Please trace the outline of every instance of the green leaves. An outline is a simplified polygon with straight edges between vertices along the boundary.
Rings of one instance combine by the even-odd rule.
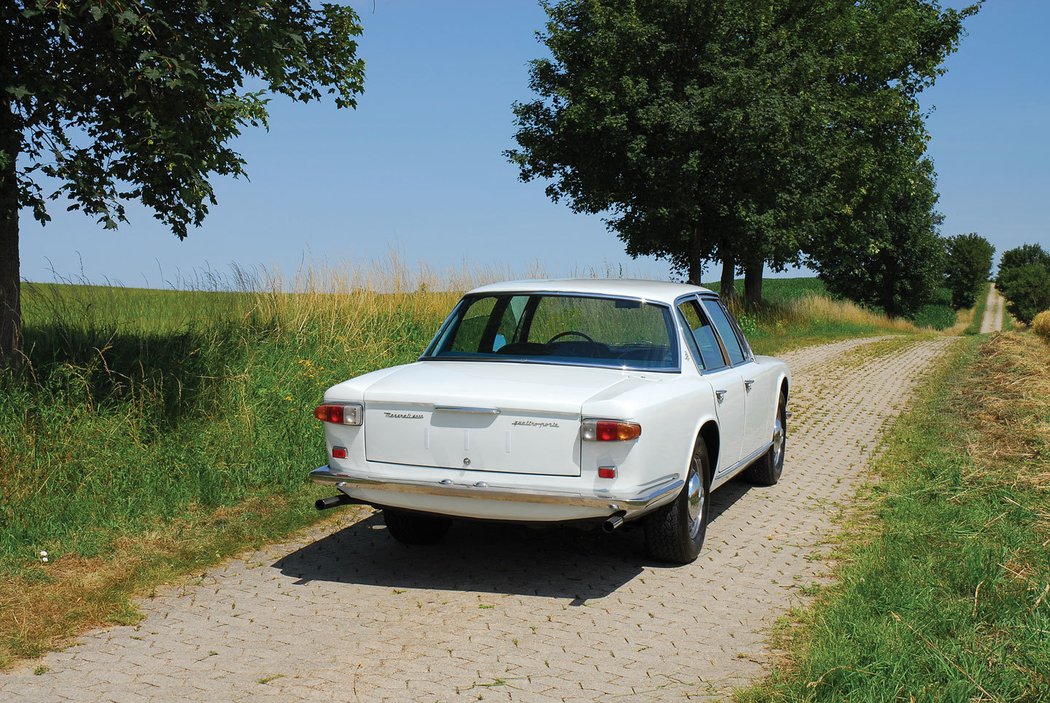
[[[164,1],[147,4],[113,0],[74,3],[24,0],[0,8],[0,86],[10,96],[18,146],[27,167],[18,174],[21,197],[17,205],[44,214],[47,200],[64,197],[109,229],[124,219],[123,201],[139,199],[180,238],[201,222],[216,199],[209,181],[213,175],[243,175],[245,163],[229,145],[245,126],[267,126],[267,96],[276,92],[300,101],[313,101],[331,94],[339,107],[353,107],[363,87],[364,64],[356,55],[360,21],[351,8],[328,4],[316,6],[305,0],[277,3],[236,0],[221,3]],[[57,189],[45,195],[29,185],[37,173],[59,180]],[[245,90],[243,86],[261,84],[264,90]]]

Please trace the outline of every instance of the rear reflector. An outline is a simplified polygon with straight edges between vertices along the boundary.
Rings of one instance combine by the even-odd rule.
[[[340,446],[334,446],[332,449],[331,454],[333,458],[342,459],[347,458],[347,448]]]
[[[636,439],[641,435],[641,426],[637,423],[612,420],[584,420],[582,427],[582,439],[593,441],[624,441]]]
[[[598,472],[599,478],[608,479],[612,479],[616,478],[616,467],[599,467]]]
[[[316,407],[314,411],[315,418],[324,422],[356,426],[362,424],[363,414],[363,406],[359,404],[324,404]]]

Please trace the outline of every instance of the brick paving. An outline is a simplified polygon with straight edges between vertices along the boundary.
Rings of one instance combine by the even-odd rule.
[[[789,607],[805,600],[799,588],[822,578],[818,552],[837,509],[854,494],[884,426],[900,413],[931,362],[952,342],[946,339],[869,347],[872,340],[852,340],[785,354],[794,368],[787,461],[780,485],[760,489],[735,480],[714,494],[706,546],[696,563],[681,568],[654,564],[645,557],[639,530],[603,533],[459,523],[441,546],[407,548],[386,536],[381,518],[368,509],[346,510],[345,518],[223,564],[140,603],[146,618],[139,624],[90,633],[74,646],[0,676],[0,700],[33,702],[278,701],[577,701],[694,700],[716,698],[764,673],[770,655],[763,641],[770,624]],[[49,669],[40,676],[31,670],[42,664]]]

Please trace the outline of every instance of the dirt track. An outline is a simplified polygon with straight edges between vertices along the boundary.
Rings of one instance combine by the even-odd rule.
[[[1002,330],[1003,326],[1003,321],[1005,300],[993,284],[989,289],[986,304],[980,327],[980,333],[988,333]]]
[[[893,345],[854,340],[786,354],[795,374],[786,466],[779,486],[758,489],[736,480],[715,494],[706,546],[697,563],[672,569],[646,560],[638,531],[608,536],[557,529],[542,530],[484,525],[459,525],[439,547],[405,548],[386,536],[381,519],[367,510],[292,541],[248,554],[143,603],[144,622],[86,635],[79,645],[0,677],[0,699],[16,701],[453,701],[583,701],[684,700],[715,697],[763,673],[768,654],[762,641],[770,623],[803,597],[799,588],[820,579],[819,549],[837,507],[853,495],[883,427],[901,411],[932,361],[951,343],[950,338]],[[32,665],[50,668],[44,675],[32,675]]]

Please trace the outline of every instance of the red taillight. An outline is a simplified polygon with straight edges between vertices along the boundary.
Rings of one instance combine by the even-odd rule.
[[[346,448],[341,446],[334,446],[332,449],[331,454],[333,458],[342,459],[347,458],[348,453]]]
[[[611,479],[616,478],[616,467],[599,467],[598,472],[599,478],[607,479]]]
[[[641,434],[641,426],[636,423],[612,420],[585,420],[583,424],[583,439],[594,441],[626,441],[638,438]]]
[[[314,411],[315,418],[322,421],[331,423],[340,424],[344,424],[344,406],[340,405],[334,405],[324,404],[316,407]]]

